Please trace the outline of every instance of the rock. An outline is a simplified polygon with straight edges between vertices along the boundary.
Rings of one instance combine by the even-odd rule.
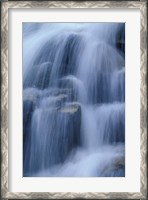
[[[29,170],[31,172],[38,172],[42,166],[46,169],[57,164],[63,163],[67,158],[73,149],[77,148],[80,144],[81,114],[81,107],[77,101],[72,103],[68,103],[58,108],[51,107],[47,107],[43,109],[39,109],[35,110],[35,115],[33,116],[32,127],[32,133],[31,142],[32,148],[29,154],[33,155],[33,159],[34,160],[30,159],[31,164]],[[63,95],[61,96],[57,96],[57,100],[62,100],[65,96]],[[38,158],[39,154],[41,156],[42,162],[38,162]],[[45,156],[45,151],[46,153],[47,156]],[[38,128],[36,127],[38,123]]]
[[[56,96],[51,96],[43,98],[39,104],[39,107],[41,108],[50,109],[48,108],[55,110],[60,109],[64,104],[68,98],[68,95],[64,94],[60,94]]]
[[[112,163],[110,163],[110,166],[106,166],[104,170],[103,171],[102,176],[107,177],[124,177],[125,175],[125,157],[124,155],[120,157],[119,157],[115,159],[114,159]]]
[[[28,100],[30,99],[26,100],[23,102],[23,132],[24,138],[25,136],[29,131],[31,123],[31,120],[34,109],[34,101],[32,100]]]
[[[23,165],[24,171],[27,171],[28,165],[26,161],[25,162],[27,155],[28,155],[30,151],[31,139],[31,122],[34,109],[34,101],[30,99],[31,100],[27,99],[29,100],[24,100],[23,103]]]
[[[81,108],[79,104],[80,103],[75,102],[74,103],[70,103],[59,109],[57,113],[57,118],[59,117],[63,119],[61,122],[59,131],[61,132],[58,134],[62,136],[60,141],[61,141],[58,151],[59,151],[62,163],[66,158],[71,151],[71,150],[79,146],[81,142],[80,140],[81,118]],[[61,149],[63,149],[62,153],[61,154]],[[64,122],[66,122],[65,124],[64,126]],[[65,139],[66,137],[66,141],[65,143]],[[66,128],[66,132],[65,130]]]
[[[79,113],[80,115],[81,109],[80,104],[77,102],[71,102],[73,103],[69,103],[64,106],[65,107],[60,108],[60,110],[58,111],[65,113]]]

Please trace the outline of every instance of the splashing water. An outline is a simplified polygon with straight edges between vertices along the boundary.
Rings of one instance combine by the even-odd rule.
[[[86,177],[118,177],[125,176],[125,152],[124,148],[125,140],[125,60],[125,27],[123,23],[24,23],[23,28],[23,176]]]

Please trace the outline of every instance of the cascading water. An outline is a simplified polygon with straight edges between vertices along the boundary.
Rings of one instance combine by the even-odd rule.
[[[125,25],[122,23],[24,23],[23,28],[23,176],[85,177],[125,176],[125,154],[124,150],[125,138],[125,45]]]

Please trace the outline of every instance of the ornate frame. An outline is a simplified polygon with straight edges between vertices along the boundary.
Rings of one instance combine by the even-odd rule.
[[[2,60],[1,71],[2,78],[1,95],[2,93],[1,100],[2,119],[1,134],[1,162],[1,199],[7,199],[11,198],[16,199],[34,199],[38,198],[45,199],[59,199],[78,198],[82,198],[91,199],[89,198],[98,199],[115,199],[119,198],[124,199],[147,199],[147,162],[146,158],[147,154],[147,125],[146,121],[147,113],[147,86],[146,82],[147,76],[147,47],[146,43],[147,31],[147,23],[146,19],[147,11],[147,5],[146,1],[109,1],[82,1],[78,2],[74,1],[37,1],[3,1],[2,4],[2,20],[1,29],[2,37],[1,56]],[[141,87],[140,91],[141,97],[140,113],[141,117],[140,121],[141,125],[141,139],[140,143],[141,151],[141,162],[140,173],[141,171],[140,180],[140,193],[68,193],[70,192],[64,193],[12,193],[8,191],[8,12],[9,8],[44,8],[53,8],[92,8],[90,9],[97,8],[140,8],[141,18],[141,65],[140,69],[141,73]]]

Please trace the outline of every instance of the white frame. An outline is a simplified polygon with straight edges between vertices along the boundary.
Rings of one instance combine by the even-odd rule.
[[[36,194],[31,193],[27,193],[9,192],[8,187],[8,127],[8,123],[4,117],[8,117],[7,111],[8,109],[8,53],[7,38],[3,36],[2,44],[4,44],[2,50],[2,58],[3,64],[2,62],[3,82],[3,88],[2,95],[3,93],[2,102],[3,115],[2,134],[2,156],[3,160],[2,165],[2,197],[9,198],[25,198],[23,197],[30,198],[53,198],[51,197],[60,198],[72,198],[76,197],[91,198],[133,198],[131,197],[138,198],[142,198],[146,197],[146,163],[144,159],[146,154],[146,126],[144,126],[142,118],[141,128],[141,159],[142,163],[141,165],[140,192],[121,193],[117,192],[111,192],[103,193],[99,192],[87,193],[89,192],[81,193],[75,192],[66,193],[69,191],[62,193],[34,193]],[[140,92],[141,100],[141,114],[142,112],[145,120],[146,100],[146,83],[144,82],[144,78],[146,75],[146,48],[142,42],[145,37],[146,23],[144,16],[146,15],[146,4],[143,2],[124,2],[120,3],[110,2],[85,2],[81,3],[77,2],[34,2],[3,2],[2,9],[3,13],[2,30],[8,36],[8,23],[9,11],[8,13],[9,8],[18,8],[16,9],[25,8],[40,8],[40,7],[44,8],[48,7],[49,8],[105,8],[137,8],[141,10],[141,53],[141,94]],[[7,155],[6,157],[3,155]]]

